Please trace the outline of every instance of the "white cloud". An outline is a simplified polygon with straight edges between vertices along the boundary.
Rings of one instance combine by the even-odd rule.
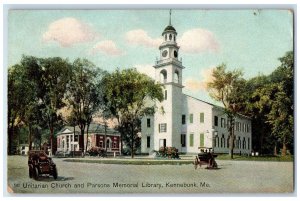
[[[58,42],[61,46],[65,47],[69,47],[73,45],[73,44],[86,42],[91,41],[95,39],[97,35],[91,28],[90,26],[74,18],[64,18],[53,22],[49,25],[48,29],[43,35],[43,40],[47,42],[50,41],[54,41]]]
[[[162,39],[160,38],[151,38],[146,31],[145,31],[141,29],[136,29],[138,30],[133,30],[126,33],[125,37],[127,42],[131,44],[137,45],[141,45],[147,47],[153,48],[158,48],[158,46],[162,43]]]
[[[94,54],[98,52],[104,53],[111,56],[118,56],[123,54],[123,52],[119,49],[117,47],[115,43],[111,40],[107,40],[99,42],[92,48],[91,53]]]
[[[196,29],[192,29],[187,31],[183,33],[182,37],[178,39],[178,42],[181,47],[181,51],[188,53],[200,53],[208,51],[213,52],[217,52],[219,49],[219,44],[216,39],[213,33],[207,30],[198,28]]]
[[[177,40],[179,45],[181,48],[182,52],[189,53],[200,53],[208,51],[213,52],[217,52],[219,49],[219,44],[216,39],[213,33],[210,31],[204,29],[196,28],[197,29],[192,29],[185,32],[184,32],[182,36]],[[147,47],[154,48],[158,48],[161,43],[163,42],[163,38],[151,38],[145,30],[139,29],[138,29],[127,32],[125,37],[127,42],[131,44],[144,46]]]
[[[202,76],[202,80],[198,79],[195,79],[191,77],[189,77],[185,80],[184,85],[186,89],[193,91],[206,90],[207,88],[207,83],[212,81],[213,80],[212,73],[214,68],[212,66],[211,68],[207,68],[203,70],[200,73],[201,78]]]
[[[139,64],[134,66],[137,70],[138,71],[141,73],[145,74],[154,79],[155,79],[155,70],[153,66],[154,65],[148,64]]]

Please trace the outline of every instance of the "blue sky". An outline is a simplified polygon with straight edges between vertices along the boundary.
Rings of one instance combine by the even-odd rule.
[[[13,10],[9,13],[8,32],[8,66],[14,65],[20,61],[22,54],[40,57],[51,57],[56,56],[67,58],[71,61],[79,57],[88,59],[101,68],[111,71],[117,68],[126,68],[135,67],[140,71],[154,77],[153,65],[159,54],[158,46],[161,42],[161,33],[168,24],[169,20],[169,10],[51,10]],[[225,63],[229,69],[242,68],[246,79],[262,74],[269,74],[280,64],[278,58],[283,56],[288,51],[293,50],[293,14],[287,10],[189,10],[172,10],[172,24],[178,32],[178,43],[180,47],[179,55],[182,59],[185,68],[183,72],[184,93],[188,94],[207,101],[215,103],[208,95],[205,90],[205,82],[209,81],[211,70],[221,63]]]

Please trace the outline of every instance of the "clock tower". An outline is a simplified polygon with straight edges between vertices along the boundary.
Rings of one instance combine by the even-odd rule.
[[[176,42],[177,36],[176,29],[172,26],[171,19],[171,12],[170,10],[169,24],[162,33],[163,42],[159,47],[160,55],[159,60],[157,60],[154,66],[155,70],[155,78],[157,82],[163,84],[164,100],[160,103],[158,103],[158,110],[154,116],[154,150],[159,150],[160,147],[171,146],[178,148],[180,152],[181,144],[181,131],[182,121],[181,123],[182,115],[182,70],[183,68],[182,61],[178,59],[179,53],[179,47]]]

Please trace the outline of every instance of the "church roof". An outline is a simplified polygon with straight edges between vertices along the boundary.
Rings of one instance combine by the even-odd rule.
[[[207,104],[212,106],[217,109],[224,110],[224,107],[219,106],[208,102],[202,100],[186,94],[182,94],[185,96],[192,98],[196,100]],[[237,115],[238,115],[245,118],[251,119],[251,117],[238,113]]]
[[[104,125],[93,123],[91,123],[89,127],[88,133],[103,133],[105,132],[105,128]],[[59,134],[69,133],[73,133],[74,131],[74,130],[73,126],[69,126],[67,125],[56,134],[60,135]],[[112,134],[119,135],[119,132],[114,129],[110,128],[107,127],[107,131],[106,129],[107,134]],[[75,126],[75,132],[80,134],[80,130],[79,126]],[[85,129],[85,134],[87,130],[87,126]]]
[[[162,35],[166,32],[171,32],[169,31],[173,32],[176,32],[176,30],[172,25],[168,25],[164,30],[162,34]]]

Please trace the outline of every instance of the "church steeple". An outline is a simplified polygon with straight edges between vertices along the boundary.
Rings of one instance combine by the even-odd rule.
[[[176,30],[172,25],[171,16],[172,18],[172,12],[170,9],[169,14],[169,23],[164,30],[162,34],[163,40],[163,41],[159,47],[160,53],[160,57],[156,62],[155,66],[154,64],[154,69],[155,67],[157,72],[156,75],[156,79],[162,83],[170,83],[175,84],[174,87],[178,87],[181,88],[182,86],[182,76],[181,72],[184,67],[182,65],[182,61],[178,59],[179,53],[179,48],[180,48],[177,44],[176,40],[177,34]]]

